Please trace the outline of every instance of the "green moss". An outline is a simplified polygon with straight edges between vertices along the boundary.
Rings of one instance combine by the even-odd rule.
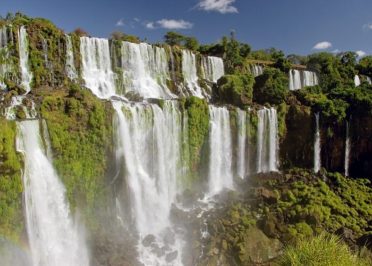
[[[225,103],[232,104],[237,106],[241,106],[249,104],[252,102],[253,91],[254,77],[250,74],[241,74],[237,75],[226,75],[222,77],[218,81],[217,86],[215,92],[216,97],[218,98],[220,102]]]
[[[108,165],[108,149],[110,148],[112,132],[111,118],[112,114],[111,105],[106,105],[95,97],[88,91],[80,89],[74,84],[69,94],[63,91],[56,91],[44,97],[41,107],[41,114],[47,123],[52,145],[55,166],[66,186],[68,199],[73,207],[77,205],[83,206],[88,215],[93,212],[95,206],[103,196],[104,190],[104,178]]]
[[[23,228],[22,201],[22,183],[21,170],[22,166],[20,162],[20,158],[17,154],[15,149],[16,127],[14,122],[10,122],[0,118],[1,127],[0,128],[0,235],[18,242]]]
[[[280,104],[277,109],[278,117],[278,130],[279,136],[281,139],[285,136],[287,131],[286,122],[286,116],[288,112],[288,108],[289,109],[286,103],[284,102]]]
[[[190,165],[193,171],[196,171],[199,165],[200,159],[200,155],[202,147],[208,135],[209,127],[209,110],[207,102],[203,99],[195,97],[190,97],[185,100],[185,109],[187,110],[188,118],[188,131],[189,139],[190,161]]]

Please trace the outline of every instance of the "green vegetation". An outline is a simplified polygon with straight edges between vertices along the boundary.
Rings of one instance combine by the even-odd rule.
[[[197,39],[193,37],[189,37],[179,34],[180,33],[170,31],[165,34],[164,39],[165,43],[171,46],[175,46],[176,45],[193,51],[197,51],[199,48],[199,43]]]
[[[328,235],[324,233],[312,238],[299,240],[294,246],[288,246],[285,250],[283,255],[278,265],[285,266],[300,266],[304,265],[323,266],[349,266],[353,265],[358,266],[370,265],[367,261],[358,257],[357,255],[353,254],[349,247],[345,244],[337,237],[333,235]]]
[[[248,105],[248,104],[252,103],[253,89],[254,79],[251,74],[238,74],[236,75],[226,75],[220,78],[218,81],[215,93],[220,102],[224,103],[231,104],[238,106]]]
[[[111,33],[111,39],[114,40],[121,41],[125,41],[135,43],[140,43],[140,41],[139,37],[133,35],[129,35],[119,31],[114,31],[116,32]]]
[[[188,134],[189,138],[190,160],[190,165],[193,171],[197,170],[200,160],[200,155],[202,147],[208,135],[209,129],[209,110],[207,102],[203,99],[195,97],[191,97],[186,99],[184,105],[188,115]]]
[[[77,205],[84,207],[86,214],[90,215],[94,211],[94,207],[102,200],[103,193],[105,192],[104,177],[108,166],[109,150],[111,146],[112,127],[111,118],[112,114],[111,105],[106,104],[95,97],[89,91],[81,89],[77,85],[73,84],[68,92],[60,91],[48,91],[43,100],[41,107],[41,113],[47,123],[52,145],[55,166],[66,186],[68,199],[73,207]]]
[[[255,102],[262,104],[267,104],[265,103],[274,104],[279,104],[285,101],[286,98],[289,93],[288,86],[288,78],[286,74],[277,69],[271,68],[265,68],[263,75],[256,77],[256,81],[254,87],[253,98]]]
[[[16,126],[14,122],[10,122],[0,118],[1,127],[0,128],[0,236],[16,241],[20,241],[20,235],[23,229],[22,197],[22,189],[23,191],[21,172],[22,167],[20,158],[15,149]]]

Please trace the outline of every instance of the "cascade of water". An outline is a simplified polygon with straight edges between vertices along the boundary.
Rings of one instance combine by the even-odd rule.
[[[79,233],[81,230],[74,225],[65,196],[65,190],[63,185],[60,181],[51,163],[48,159],[42,147],[38,121],[26,121],[18,123],[19,134],[17,138],[17,150],[24,154],[25,161],[23,183],[24,185],[27,232],[34,266],[66,266],[89,265],[88,253],[83,239]]]
[[[208,56],[202,58],[202,66],[201,64],[202,70],[203,78],[211,82],[216,83],[220,77],[224,76],[224,64],[222,58],[216,57]]]
[[[232,158],[232,138],[230,124],[230,117],[228,109],[224,107],[216,107],[211,105],[209,106],[210,122],[210,131],[209,140],[210,150],[209,173],[209,194],[212,195],[216,194],[225,188],[233,188]]]
[[[247,159],[246,161],[246,149],[247,133],[247,129],[246,125],[247,121],[247,113],[241,109],[237,109],[237,115],[238,137],[237,158],[237,174],[240,178],[244,179],[247,172],[246,165],[248,161]]]
[[[31,90],[30,84],[32,80],[32,74],[29,69],[28,62],[29,58],[27,31],[22,25],[18,31],[19,60],[20,67],[21,73],[21,85],[25,91],[23,95],[17,96],[12,97],[11,104],[5,110],[5,117],[10,120],[14,120],[16,117],[16,110],[20,105],[23,110],[27,118],[36,118],[36,111],[34,107],[34,103],[32,101],[30,111],[25,105],[24,107],[23,102],[26,96]]]
[[[170,213],[172,204],[178,191],[177,180],[180,174],[179,165],[181,156],[182,136],[182,115],[175,102],[166,101],[162,110],[158,105],[146,104],[126,104],[119,102],[112,102],[116,111],[117,143],[117,156],[118,164],[125,164],[126,170],[126,182],[128,186],[134,221],[139,237],[138,249],[141,262],[145,265],[183,265],[181,260],[183,241],[172,230],[170,218]],[[151,246],[145,243],[151,238]],[[171,254],[176,256],[169,262]],[[175,240],[169,243],[169,239]]]
[[[115,82],[115,76],[112,70],[111,63],[110,54],[109,43],[107,39],[80,37],[80,48],[82,67],[82,78],[84,79],[86,87],[90,89],[97,97],[102,98],[109,98],[112,96],[116,95]]]
[[[289,72],[289,89],[292,90],[296,90],[301,89],[301,78],[300,71],[295,69],[291,69]]]
[[[256,77],[263,74],[263,66],[259,65],[252,65],[251,68],[251,72],[254,77]]]
[[[0,89],[5,89],[6,87],[4,80],[6,73],[9,72],[9,67],[6,61],[8,60],[8,52],[7,47],[8,43],[7,28],[4,26],[0,28],[0,75]]]
[[[168,65],[168,61],[165,48],[155,47],[145,43],[138,44],[127,42],[123,42],[121,47],[122,53],[121,61],[123,69],[123,78],[126,91],[133,91],[145,98],[158,98],[167,99],[176,97],[170,91],[167,86],[167,82],[170,78]]]
[[[68,77],[72,80],[76,79],[78,77],[75,66],[74,59],[73,48],[72,43],[71,36],[70,36],[66,34],[65,36],[66,40],[66,59],[65,70]]]
[[[319,81],[318,82],[318,77],[316,73],[311,71],[291,69],[289,72],[289,89],[292,90],[296,90],[309,86],[313,86],[318,85]]]
[[[345,149],[345,157],[344,164],[345,176],[349,176],[349,172],[350,156],[350,152],[351,146],[349,133],[350,127],[349,128],[349,123],[347,120],[346,125],[346,132]]]
[[[182,72],[185,83],[185,85],[187,88],[189,94],[192,95],[202,98],[204,98],[203,92],[201,88],[198,83],[198,80],[196,64],[196,55],[191,52],[187,50],[182,50]]]
[[[321,167],[321,145],[320,134],[319,117],[319,113],[317,113],[315,114],[316,122],[316,128],[314,146],[314,172],[317,173],[318,173]]]
[[[354,81],[355,87],[357,87],[361,85],[361,81],[359,76],[357,75],[354,76]]]
[[[265,108],[258,111],[257,145],[257,173],[264,173],[272,171],[278,171],[278,125],[277,114],[276,109],[272,108]]]
[[[372,83],[372,81],[370,77],[368,76],[366,78],[367,80],[367,82],[370,86]]]
[[[27,33],[25,28],[23,26],[19,29],[18,33],[19,51],[19,57],[21,73],[21,81],[22,79],[21,86],[26,90],[25,94],[27,94],[30,92],[31,88],[30,89],[30,84],[32,80],[32,75],[29,70],[28,62],[29,58],[28,43]]]

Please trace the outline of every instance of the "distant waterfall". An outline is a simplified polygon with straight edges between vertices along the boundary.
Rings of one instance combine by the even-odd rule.
[[[350,134],[349,130],[350,130],[349,122],[347,120],[346,125],[346,132],[345,149],[345,157],[344,164],[345,176],[349,176],[349,172],[350,156],[350,150],[351,146],[350,139]]]
[[[18,123],[19,133],[17,140],[17,149],[24,154],[25,162],[24,177],[25,209],[27,230],[33,263],[34,266],[66,266],[89,265],[88,253],[84,240],[79,234],[79,228],[74,225],[65,196],[65,189],[47,157],[43,148],[39,130],[39,121],[25,121]]]
[[[97,97],[102,98],[109,98],[116,94],[114,74],[112,70],[111,63],[109,44],[107,39],[80,37],[80,48],[82,67],[82,77],[85,82],[85,86],[91,90]]]
[[[25,90],[23,95],[17,96],[12,97],[11,104],[6,108],[5,113],[5,117],[10,120],[14,120],[16,117],[16,108],[20,106],[23,110],[27,118],[32,118],[36,117],[36,113],[33,102],[32,107],[29,111],[26,106],[23,105],[23,101],[25,97],[31,90],[30,85],[33,77],[30,71],[29,66],[29,52],[27,32],[23,26],[18,29],[18,38],[19,60],[19,64],[21,75],[21,87]]]
[[[210,130],[209,143],[210,147],[209,178],[209,194],[213,195],[216,194],[225,188],[233,188],[232,158],[232,138],[230,124],[230,118],[228,109],[224,107],[216,107],[209,105],[210,121]]]
[[[255,64],[256,65],[251,65],[251,67],[250,67],[252,75],[255,77],[259,76],[263,74],[263,66]]]
[[[202,98],[204,98],[203,92],[201,87],[200,87],[198,83],[198,79],[196,63],[196,55],[191,52],[187,50],[182,50],[182,71],[185,84],[186,88],[189,93],[189,94]]]
[[[207,56],[202,58],[202,66],[203,78],[211,82],[216,83],[220,77],[221,78],[224,74],[224,64],[222,58],[209,56]]]
[[[8,43],[7,29],[4,25],[1,29],[0,27],[0,62],[2,62],[0,65],[0,90],[3,89],[5,89],[6,85],[5,86],[4,80],[6,73],[10,71],[8,64],[5,62],[7,61],[9,56],[8,53],[7,47]]]
[[[126,92],[131,91],[135,92],[145,98],[158,98],[167,99],[176,97],[170,91],[167,86],[167,82],[170,78],[168,60],[165,49],[144,43],[138,44],[127,42],[122,42],[122,54],[121,61],[123,69],[123,76]]]
[[[257,140],[257,173],[264,173],[272,171],[278,171],[278,125],[277,114],[276,109],[272,108],[265,108],[258,111],[258,117]]]
[[[291,69],[289,73],[289,89],[292,90],[297,90],[305,87],[318,85],[319,81],[316,73],[311,71]]]
[[[18,32],[19,50],[19,58],[21,74],[21,81],[22,79],[21,85],[24,89],[26,91],[25,94],[27,94],[31,91],[30,84],[32,80],[32,75],[29,69],[28,60],[29,60],[28,41],[26,29],[22,26],[19,30]]]
[[[237,161],[237,173],[238,177],[244,179],[247,172],[247,166],[248,160],[246,160],[246,153],[247,131],[247,113],[241,109],[237,109],[237,126],[238,134]]]
[[[315,114],[316,122],[316,128],[314,146],[314,172],[317,173],[318,173],[321,167],[321,145],[320,134],[319,117],[319,113],[317,113]]]
[[[177,185],[177,178],[180,172],[180,165],[182,142],[182,131],[181,114],[175,102],[167,101],[162,110],[158,105],[150,104],[126,104],[118,102],[112,102],[116,111],[117,145],[117,160],[119,165],[124,164],[126,169],[125,181],[128,185],[134,221],[139,235],[138,249],[140,256],[140,261],[145,265],[181,265],[182,240],[176,237],[171,227],[170,214],[172,204],[179,189]],[[144,244],[143,240],[154,238],[151,246]],[[167,259],[172,254],[176,254],[176,258],[168,264]],[[164,239],[175,238],[175,243],[170,243]],[[160,250],[163,250],[162,254],[158,254]]]
[[[354,77],[354,81],[355,87],[357,87],[361,85],[361,81],[359,75],[355,75]]]
[[[366,78],[368,84],[371,85],[372,85],[372,81],[370,77],[368,75]]]
[[[65,70],[68,77],[72,80],[77,78],[78,77],[75,66],[74,59],[73,48],[71,38],[72,37],[66,34],[65,36],[66,38],[66,61]]]

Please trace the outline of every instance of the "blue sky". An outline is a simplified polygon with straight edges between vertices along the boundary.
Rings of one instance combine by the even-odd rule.
[[[108,37],[111,32],[119,30],[129,34],[133,34],[152,42],[160,41],[169,28],[176,30],[186,35],[196,36],[202,43],[215,42],[234,29],[239,40],[248,43],[255,49],[274,47],[282,50],[287,53],[306,54],[321,50],[332,51],[362,51],[368,54],[372,54],[372,0],[231,0],[60,0],[1,0],[0,14],[4,16],[8,12],[20,11],[32,17],[44,17],[50,19],[59,27],[69,32],[78,27],[85,29],[93,36],[102,37]],[[316,44],[319,49],[313,49]]]

